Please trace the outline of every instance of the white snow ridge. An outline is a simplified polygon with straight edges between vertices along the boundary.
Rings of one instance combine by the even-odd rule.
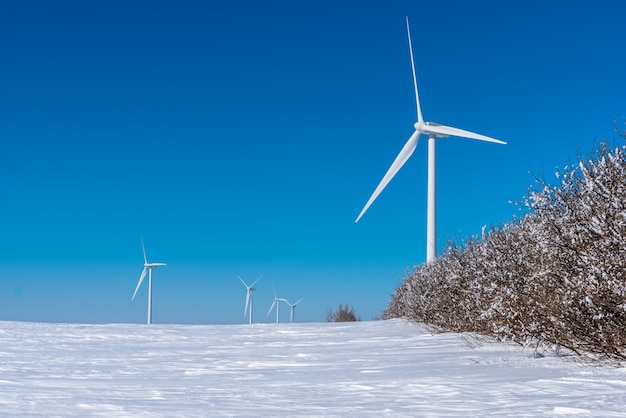
[[[308,416],[402,417],[567,416],[626,417],[626,371],[622,368],[585,365],[570,357],[551,355],[539,358],[515,345],[507,345],[468,335],[450,334],[433,335],[425,329],[399,320],[350,323],[267,324],[243,325],[91,325],[0,322],[0,417],[83,417],[96,416],[119,417]]]

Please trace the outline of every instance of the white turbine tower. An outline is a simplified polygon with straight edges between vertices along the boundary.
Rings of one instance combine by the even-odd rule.
[[[428,183],[427,206],[427,250],[426,261],[430,263],[436,256],[436,215],[435,142],[436,138],[443,138],[451,136],[461,137],[502,144],[507,144],[503,141],[468,131],[431,122],[425,122],[423,119],[418,92],[412,44],[408,16],[406,22],[410,54],[417,111],[417,121],[414,125],[415,130],[406,143],[365,205],[355,222],[359,220],[390,181],[410,157],[416,148],[419,138],[423,134],[428,136]]]
[[[288,303],[286,299],[282,298],[278,298],[276,294],[275,287],[274,290],[274,300],[271,306],[268,311],[267,315],[268,317],[274,307],[276,307],[276,323],[279,323],[279,305],[280,301]]]
[[[244,317],[245,317],[249,307],[249,324],[252,324],[253,318],[253,310],[252,312],[253,304],[253,292],[257,289],[253,286],[260,280],[261,276],[258,277],[251,285],[247,285],[241,277],[237,276],[246,288],[247,290],[246,302],[244,312]]]
[[[285,300],[285,303],[290,306],[290,323],[294,323],[294,314],[295,306],[300,303],[303,299],[302,297],[301,299],[296,302],[292,304],[289,301]]]
[[[141,285],[145,277],[147,272],[149,271],[148,299],[148,315],[147,324],[152,324],[152,269],[155,268],[167,265],[164,263],[149,263],[147,259],[144,243],[142,238],[142,247],[144,258],[144,268],[141,274],[140,278],[138,282],[135,290],[131,299],[132,302],[135,296]]]

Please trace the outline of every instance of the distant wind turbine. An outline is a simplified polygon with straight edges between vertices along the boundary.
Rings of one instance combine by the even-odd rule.
[[[141,274],[140,278],[138,282],[135,290],[131,299],[132,302],[135,296],[141,285],[146,275],[146,272],[149,271],[148,299],[148,315],[147,324],[152,324],[152,269],[155,268],[167,265],[164,263],[149,263],[147,259],[144,243],[142,238],[142,247],[144,258],[144,268]]]
[[[285,303],[290,306],[290,323],[294,323],[294,314],[295,306],[300,303],[303,299],[302,297],[301,299],[296,302],[292,304],[289,301],[285,300]]]
[[[244,316],[246,316],[249,307],[249,324],[252,324],[253,320],[253,292],[257,289],[253,286],[260,280],[261,276],[258,277],[251,285],[247,285],[245,281],[241,277],[237,276],[242,283],[243,283],[247,290],[246,302],[244,312]]]
[[[461,137],[502,144],[507,144],[503,141],[468,131],[431,122],[425,122],[423,119],[418,92],[412,44],[408,16],[406,23],[412,69],[417,111],[417,121],[414,125],[415,131],[408,140],[365,205],[355,222],[359,220],[382,191],[413,153],[417,146],[419,138],[422,134],[428,136],[428,183],[427,206],[427,237],[426,246],[427,250],[426,261],[430,262],[436,258],[436,173],[435,166],[436,162],[435,143],[436,138],[443,138],[451,136]]]
[[[278,298],[276,294],[275,287],[274,290],[274,299],[272,304],[268,311],[267,315],[268,317],[274,307],[276,307],[276,323],[279,323],[279,304],[281,301],[287,303],[287,300],[283,298]]]

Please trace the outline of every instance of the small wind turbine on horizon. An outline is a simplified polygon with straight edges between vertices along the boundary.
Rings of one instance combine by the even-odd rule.
[[[244,312],[244,317],[245,317],[249,307],[249,324],[252,324],[253,320],[253,314],[252,310],[253,306],[253,292],[257,289],[253,286],[260,280],[261,276],[258,277],[251,285],[247,285],[245,281],[241,277],[237,276],[246,288],[247,290],[246,302]]]
[[[288,303],[286,299],[277,297],[275,287],[274,290],[274,299],[272,304],[268,311],[267,315],[268,317],[274,307],[276,307],[276,322],[278,325],[279,321],[279,304],[281,301],[287,303]]]
[[[285,303],[290,306],[290,323],[294,323],[294,312],[296,305],[300,303],[304,298],[301,298],[296,302],[292,304],[287,300],[285,300]]]
[[[149,263],[147,259],[144,243],[142,237],[142,247],[144,258],[144,267],[137,285],[132,297],[131,302],[133,301],[145,277],[147,272],[149,276],[148,287],[148,313],[147,324],[152,324],[152,269],[155,268],[167,265],[164,263]]]
[[[423,120],[422,112],[419,98],[411,36],[408,17],[406,17],[406,23],[410,54],[417,111],[417,121],[414,125],[415,130],[403,147],[356,219],[355,223],[359,221],[370,206],[390,181],[415,151],[419,138],[423,134],[428,136],[428,181],[427,204],[427,222],[426,261],[430,262],[436,258],[436,154],[435,139],[452,136],[461,137],[500,144],[506,144],[506,142],[493,138],[472,132]]]

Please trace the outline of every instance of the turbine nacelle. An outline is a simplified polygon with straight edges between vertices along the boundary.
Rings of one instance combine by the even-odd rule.
[[[415,129],[419,134],[423,134],[429,136],[429,137],[433,136],[439,138],[447,138],[451,135],[439,132],[434,132],[428,128],[435,127],[439,127],[446,126],[437,123],[431,122],[427,122],[419,121],[414,124]]]

